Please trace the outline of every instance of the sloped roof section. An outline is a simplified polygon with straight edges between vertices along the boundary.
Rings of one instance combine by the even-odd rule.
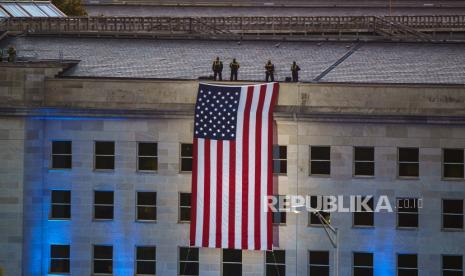
[[[66,15],[50,2],[46,1],[0,1],[0,18],[11,17],[66,17]]]

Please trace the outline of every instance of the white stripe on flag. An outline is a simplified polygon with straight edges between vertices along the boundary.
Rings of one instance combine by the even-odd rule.
[[[228,248],[228,241],[229,233],[228,229],[229,223],[230,218],[228,218],[229,212],[229,173],[230,143],[228,140],[223,140],[223,147],[222,176],[222,216],[221,229],[222,239],[221,244],[222,248]]]
[[[216,196],[217,190],[217,140],[210,140],[210,206],[209,231],[209,235],[208,240],[209,238],[208,246],[214,248],[216,245],[216,208],[217,194]]]
[[[241,91],[237,116],[236,139],[236,145],[235,184],[235,189],[236,193],[235,198],[235,227],[234,248],[238,249],[242,248],[241,240],[242,236],[241,234],[242,228],[242,168],[242,158],[243,138],[242,138],[244,119],[244,111],[247,97],[248,87],[244,85],[241,89]]]
[[[255,168],[256,170],[255,161],[256,139],[256,118],[257,110],[260,94],[260,89],[261,85],[255,85],[254,87],[250,113],[249,120],[249,136],[248,175],[248,184],[249,182],[248,191],[248,248],[253,250],[254,246],[254,231],[255,227],[254,223],[255,215],[254,217],[255,203]]]
[[[267,211],[264,207],[264,201],[267,194],[268,178],[268,171],[273,169],[268,167],[268,129],[269,117],[268,119],[270,105],[273,93],[274,84],[268,84],[267,86],[266,93],[262,115],[262,137],[263,137],[261,145],[261,161],[262,165],[261,176],[261,180],[260,187],[261,185],[260,208],[261,212],[260,217],[260,232],[261,241],[260,243],[262,251],[267,249]]]
[[[205,161],[204,156],[205,148],[204,150],[205,143],[205,139],[201,138],[198,138],[198,145],[197,152],[198,160],[197,165],[198,169],[197,176],[197,199],[196,222],[196,226],[195,245],[201,247],[202,245],[203,224],[204,208],[204,183]]]

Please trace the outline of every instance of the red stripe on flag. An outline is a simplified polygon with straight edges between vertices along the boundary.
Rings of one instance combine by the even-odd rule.
[[[243,146],[242,153],[242,210],[242,248],[247,250],[248,246],[248,184],[249,186],[248,179],[249,170],[248,172],[249,160],[248,152],[249,150],[249,135],[250,113],[254,87],[250,85],[248,88],[245,106],[244,113],[243,133],[242,148]]]
[[[235,186],[236,154],[236,143],[233,139],[230,142],[229,174],[229,201],[228,230],[228,248],[234,249],[235,235],[235,193],[236,191]]]
[[[217,143],[217,188],[216,211],[216,246],[217,248],[221,248],[222,235],[221,231],[222,221],[222,188],[223,182],[222,184],[223,170],[223,141],[220,139]]]
[[[209,139],[205,139],[205,151],[204,155],[205,163],[204,168],[205,172],[204,177],[204,216],[202,244],[203,247],[208,247],[209,243],[209,237],[210,215],[210,170],[211,165],[210,159],[211,161],[210,152],[210,144],[211,144]]]
[[[193,144],[193,153],[194,159],[193,157],[192,179],[192,186],[191,207],[191,215],[190,236],[190,244],[191,246],[195,246],[196,233],[196,225],[197,203],[197,153],[198,139],[194,137]]]
[[[262,135],[261,137],[262,129],[262,115],[265,97],[266,95],[266,85],[262,85],[260,89],[260,93],[257,110],[256,123],[255,160],[255,194],[254,217],[254,221],[255,225],[254,230],[254,244],[255,250],[259,250],[261,241],[260,236],[260,219],[261,215],[260,208],[260,201],[262,197],[261,192],[261,143]]]
[[[273,183],[272,166],[272,162],[273,133],[273,111],[278,92],[279,84],[275,83],[273,88],[273,92],[269,110],[268,117],[268,155],[268,179],[267,196],[273,196]],[[271,209],[272,208],[268,207],[267,228],[268,232],[267,237],[267,249],[270,250],[272,249],[273,239],[272,232],[272,214]]]

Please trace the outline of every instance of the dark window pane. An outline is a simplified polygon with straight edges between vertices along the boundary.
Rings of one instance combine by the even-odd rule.
[[[399,254],[398,257],[398,267],[401,268],[417,268],[417,255],[415,254]]]
[[[448,213],[463,214],[463,200],[443,200],[443,211],[444,213]]]
[[[52,156],[52,168],[59,169],[67,169],[72,168],[72,156],[70,155],[56,155]]]
[[[115,143],[113,142],[104,142],[98,141],[100,142],[95,142],[95,154],[98,155],[114,155],[115,151]]]
[[[419,160],[419,149],[417,148],[399,148],[399,162],[418,162]]]
[[[53,141],[52,144],[52,154],[71,154],[72,152],[72,142],[70,141]]]
[[[181,206],[191,206],[191,193],[181,193],[180,196]]]
[[[399,176],[410,177],[418,177],[419,175],[419,164],[417,163],[400,163],[399,166]]]
[[[311,160],[330,160],[330,147],[326,146],[320,147],[322,146],[312,146],[311,149]]]
[[[285,266],[283,265],[268,264],[267,266],[266,264],[266,276],[285,276]]]
[[[444,155],[444,162],[447,163],[464,163],[464,150],[462,149],[444,149],[443,153]]]
[[[418,276],[418,272],[415,268],[414,270],[410,269],[398,269],[398,274],[396,275],[401,276]]]
[[[137,274],[150,275],[155,275],[156,271],[156,263],[152,261],[137,261]]]
[[[94,246],[94,259],[112,259],[113,253],[113,247],[111,246]]]
[[[69,205],[52,205],[51,216],[51,218],[62,219],[67,219],[71,218],[71,206]]]
[[[180,221],[190,221],[191,219],[191,212],[190,208],[181,208]]]
[[[71,201],[71,192],[69,191],[57,190],[53,190],[51,195],[52,197],[52,203],[70,203]]]
[[[114,193],[110,191],[95,191],[95,204],[113,204],[114,200]]]
[[[96,156],[95,161],[95,169],[108,170],[113,170],[114,168],[114,156]]]
[[[310,224],[321,225],[321,220],[320,222],[319,216],[313,213],[310,213]],[[330,213],[328,212],[321,212],[320,210],[320,213],[326,221],[330,223]]]
[[[234,264],[224,263],[223,266],[223,276],[235,276],[242,275],[242,265],[240,264]]]
[[[329,276],[329,267],[325,267],[311,266],[310,269],[310,276]]]
[[[327,251],[310,251],[309,254],[309,263],[312,264],[325,265],[329,265],[329,252]]]
[[[94,273],[101,273],[106,274],[104,273],[111,274],[113,270],[112,267],[112,261],[110,260],[106,261],[96,261],[98,260],[94,261]]]
[[[192,158],[182,158],[181,161],[181,171],[192,171],[192,162],[193,162]]]
[[[353,261],[354,266],[373,266],[373,254],[371,253],[354,253],[353,256]]]
[[[354,174],[357,176],[373,176],[374,174],[374,163],[370,162],[355,162]]]
[[[94,214],[94,218],[97,219],[113,219],[113,206],[95,206]]]
[[[374,216],[372,212],[358,212],[354,213],[354,225],[357,226],[373,226],[374,224]]]
[[[199,275],[199,263],[193,263],[185,262],[181,262],[180,265],[180,275]]]
[[[223,262],[242,262],[242,252],[241,250],[231,249],[226,249],[224,250],[223,251]]]
[[[139,143],[138,151],[138,155],[141,156],[157,156],[157,143]]]
[[[363,268],[355,267],[354,270],[354,275],[352,276],[373,276],[373,269],[371,268]]]
[[[184,157],[192,157],[193,155],[193,144],[181,144],[181,156]]]
[[[51,261],[50,272],[55,273],[69,273],[70,271],[70,262],[69,260],[57,259],[52,259]]]
[[[70,246],[68,245],[51,245],[51,258],[69,258],[70,256]]]
[[[444,164],[443,173],[444,173],[444,177],[449,178],[464,178],[464,165],[462,164]]]
[[[463,227],[463,215],[444,215],[443,218],[443,228],[460,229],[464,228]]]
[[[138,216],[137,219],[140,220],[156,220],[156,207],[137,207]]]
[[[276,250],[272,251],[266,251],[266,263],[280,263],[284,264],[285,262],[285,251],[283,250]]]
[[[138,192],[137,195],[138,196],[137,203],[139,205],[156,205],[156,192]]]
[[[273,159],[287,159],[287,146],[283,146],[273,145]]]
[[[398,212],[418,212],[418,199],[414,198],[400,198],[398,199],[397,200],[397,208]]]
[[[443,271],[443,272],[442,276],[463,276],[463,271]]]
[[[137,260],[155,260],[156,258],[156,248],[154,247],[137,247]]]
[[[285,224],[286,222],[286,213],[284,212],[273,212],[272,221],[272,223],[277,224]]]
[[[355,155],[354,158],[356,161],[374,161],[374,148],[364,147],[355,147],[354,154]]]
[[[273,173],[287,174],[287,160],[273,160]]]
[[[180,249],[180,260],[183,261],[198,261],[199,259],[199,250],[198,248],[194,248],[182,247]]]
[[[401,227],[418,227],[418,214],[405,214],[399,213],[398,216],[398,226]]]
[[[443,269],[460,269],[460,271],[463,267],[463,257],[459,255],[454,255],[456,256],[442,256],[442,259]]]
[[[330,162],[328,161],[311,161],[311,174],[320,175],[330,175]]]
[[[139,157],[139,164],[138,162],[139,168],[137,169],[141,170],[145,170],[149,171],[150,170],[155,171],[158,169],[157,158],[155,157]]]

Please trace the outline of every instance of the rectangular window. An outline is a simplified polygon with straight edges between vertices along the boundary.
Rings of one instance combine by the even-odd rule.
[[[115,142],[111,141],[96,141],[95,144],[95,169],[98,170],[114,170],[115,158]]]
[[[327,251],[309,251],[309,276],[329,276],[329,252]]]
[[[397,257],[397,276],[418,276],[418,270],[417,255],[415,254],[398,254]]]
[[[463,229],[464,217],[463,204],[463,200],[447,199],[442,200],[442,219],[443,229]]]
[[[374,275],[373,270],[373,253],[354,252],[353,255],[353,276],[372,276]]]
[[[114,215],[114,192],[112,191],[94,191],[94,219],[99,220],[112,220]]]
[[[71,169],[72,167],[72,142],[70,141],[52,141],[52,161],[51,168],[54,169]]]
[[[442,275],[445,276],[463,276],[463,257],[460,255],[443,255],[442,258]]]
[[[185,143],[181,144],[181,172],[190,172],[192,171],[193,155],[193,144],[188,144]]]
[[[233,276],[242,275],[242,252],[241,250],[233,249],[223,249],[222,254],[222,275],[225,276]]]
[[[156,275],[156,248],[152,246],[140,246],[136,247],[136,275]]]
[[[50,266],[50,273],[70,273],[70,246],[68,245],[51,245]]]
[[[286,267],[285,266],[285,251],[283,250],[275,250],[271,251],[266,251],[265,266],[266,264],[266,276],[285,276]]]
[[[138,142],[138,170],[141,171],[157,171],[158,167],[158,152],[157,143],[142,142]]]
[[[368,201],[366,201],[366,197],[360,197],[362,198],[357,197],[356,200],[356,206],[360,206],[362,208],[356,212],[353,213],[353,222],[354,226],[374,226],[374,201],[372,196]],[[358,204],[362,202],[367,202],[367,204],[366,205],[372,210],[366,209],[365,205]]]
[[[374,148],[372,147],[354,147],[354,176],[364,176],[362,177],[374,176],[375,172],[374,152]]]
[[[273,173],[278,174],[287,174],[287,146],[285,146],[273,145]]]
[[[321,196],[311,196],[310,199],[310,207],[316,210],[319,210],[319,214],[329,223],[330,223],[330,213],[328,212],[321,211],[323,203],[323,197]],[[313,226],[318,225],[322,225],[321,221],[318,215],[313,212],[309,212],[309,225]]]
[[[275,205],[274,205],[277,210],[277,212],[273,212],[272,221],[273,224],[285,224],[286,222],[286,212],[284,211],[280,212],[279,210],[285,208],[288,203],[287,198],[283,195],[275,195],[275,196],[277,199],[277,201]]]
[[[52,190],[51,193],[51,207],[50,218],[53,219],[70,219],[71,217],[71,191],[59,190]]]
[[[399,148],[398,151],[398,175],[399,177],[403,177],[414,178],[419,177],[419,149],[417,148]]]
[[[180,193],[179,202],[179,221],[182,222],[190,222],[191,218],[191,193]]]
[[[320,175],[329,176],[330,174],[330,164],[331,166],[330,157],[330,147],[328,146],[311,146],[310,149],[310,174],[313,175]]]
[[[460,179],[464,178],[464,149],[443,149],[443,178]]]
[[[186,247],[180,247],[179,250],[179,274],[180,276],[195,275],[199,275],[199,250],[198,248]]]
[[[142,221],[156,221],[157,217],[157,212],[156,206],[157,196],[156,192],[137,192],[137,200],[136,204],[137,220]]]
[[[94,245],[93,250],[93,272],[94,274],[98,274],[111,275],[113,272],[113,246],[99,245]]]
[[[418,210],[418,199],[414,198],[397,198],[397,226],[400,228],[417,228],[419,223]]]

